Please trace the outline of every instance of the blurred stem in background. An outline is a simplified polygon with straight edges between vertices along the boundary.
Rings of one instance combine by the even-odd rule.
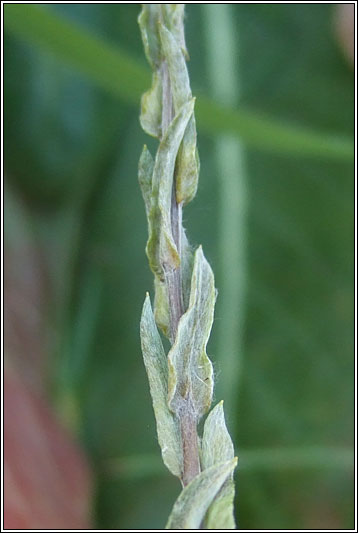
[[[217,318],[217,333],[216,358],[221,377],[218,381],[218,397],[225,397],[229,418],[229,424],[233,425],[238,418],[234,415],[242,369],[243,355],[243,333],[245,314],[245,293],[247,282],[246,222],[247,206],[247,187],[243,145],[235,136],[224,134],[217,136],[214,142],[217,171],[220,183],[219,208],[218,258],[220,262],[218,287],[219,291]],[[202,8],[207,50],[208,70],[213,99],[227,107],[236,108],[239,97],[237,66],[238,49],[237,32],[229,4],[204,4]]]

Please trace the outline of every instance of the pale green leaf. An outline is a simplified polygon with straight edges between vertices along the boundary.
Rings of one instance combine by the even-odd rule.
[[[144,145],[140,158],[138,168],[138,179],[141,189],[145,205],[147,216],[148,216],[151,207],[152,185],[152,178],[154,165],[154,161],[146,145]]]
[[[167,404],[167,389],[168,375],[167,360],[155,322],[151,306],[149,295],[147,294],[143,307],[140,328],[142,351],[149,382],[155,416],[156,420],[158,439],[161,449],[163,460],[168,469],[175,475],[180,477],[182,470],[181,438],[179,425],[176,419],[170,411]]]
[[[154,282],[155,289],[154,308],[154,312],[155,320],[157,324],[165,335],[169,338],[170,332],[170,318],[169,309],[168,292],[167,288],[166,283],[162,281],[155,275]]]
[[[215,299],[214,277],[211,268],[204,256],[201,246],[195,252],[193,272],[191,282],[191,289],[188,309],[180,319],[175,341],[168,355],[169,375],[169,390],[168,394],[169,406],[175,413],[179,413],[183,407],[188,408],[186,399],[190,399],[190,408],[194,410],[193,415],[198,419],[207,412],[211,404],[213,388],[213,374],[212,365],[205,351],[213,322]]]
[[[173,238],[170,219],[171,207],[172,187],[176,156],[186,127],[193,112],[194,99],[184,104],[169,126],[159,146],[155,161],[152,182],[152,208],[148,218],[149,226],[149,237],[147,245],[147,253],[150,265],[154,273],[156,273],[163,280],[163,266],[174,269],[179,267],[180,261],[177,249]]]
[[[169,74],[175,112],[177,113],[184,103],[188,102],[192,97],[188,72],[184,55],[175,38],[172,34],[163,24],[159,24],[159,31],[163,53],[168,65]]]
[[[193,479],[182,491],[175,503],[167,524],[165,529],[200,529],[207,510],[212,501],[228,477],[234,469],[238,460],[235,458],[229,461],[221,463],[207,469]]]
[[[189,305],[191,285],[192,271],[193,271],[194,255],[193,250],[188,241],[184,228],[182,228],[181,245],[181,250],[182,254],[181,261],[181,272],[182,288],[184,309],[186,311]]]
[[[202,442],[202,452],[201,461],[203,470],[210,468],[214,465],[234,458],[234,449],[232,441],[227,429],[225,422],[223,407],[222,401],[215,406],[209,414],[205,422],[204,426]],[[206,515],[205,524],[205,529],[235,529],[234,510],[234,501],[235,491],[232,472],[228,477],[209,508]]]
[[[176,166],[176,192],[177,202],[185,204],[191,201],[194,197],[197,191],[199,170],[196,149],[196,128],[194,114],[190,120],[185,132],[178,156]],[[163,53],[167,61],[175,111],[177,112],[183,104],[192,98],[189,78],[184,55],[175,38],[170,31],[162,25],[159,25],[159,30]]]
[[[150,89],[142,95],[141,102],[141,106],[140,123],[144,131],[148,134],[159,139],[161,135],[162,101],[162,86],[161,77],[158,72],[153,72],[152,85]]]
[[[205,525],[205,529],[236,529],[234,514],[234,503],[235,489],[233,479],[233,474],[231,473],[217,494],[213,502],[210,506],[206,514],[204,525]]]
[[[223,401],[221,401],[213,408],[206,418],[203,431],[202,444],[202,459],[201,459],[203,470],[210,467],[217,463],[229,460],[234,457],[234,449],[233,444],[225,423],[223,405]]]
[[[162,11],[164,23],[173,35],[180,46],[186,58],[188,59],[188,54],[185,43],[184,29],[184,25],[183,21],[184,17],[185,4],[162,4]]]
[[[158,32],[158,21],[160,17],[161,9],[159,4],[142,4],[142,10],[138,17],[138,22],[140,29],[145,53],[148,61],[154,70],[159,67],[161,57],[160,50],[160,44]]]
[[[199,168],[196,143],[196,125],[194,115],[193,115],[190,120],[186,129],[178,154],[176,170],[176,196],[177,202],[185,205],[191,201],[195,196],[197,191],[199,174]]]
[[[166,337],[170,338],[170,315],[167,284],[157,276],[155,276],[154,281],[155,290],[154,305],[154,314],[156,323]],[[184,310],[188,309],[190,294],[190,289],[194,255],[192,249],[186,237],[184,229],[182,227],[181,250],[181,261],[180,265],[181,275]]]

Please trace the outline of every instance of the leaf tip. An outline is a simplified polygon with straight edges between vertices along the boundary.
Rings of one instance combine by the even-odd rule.
[[[143,307],[142,316],[144,316],[148,309],[151,309],[151,305],[150,296],[148,291],[146,291],[145,300],[144,299]]]

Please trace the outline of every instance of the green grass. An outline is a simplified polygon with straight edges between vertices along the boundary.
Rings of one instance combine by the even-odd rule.
[[[127,103],[137,106],[141,96],[149,84],[149,71],[119,47],[114,47],[45,8],[32,5],[10,5],[5,5],[5,29],[19,38],[39,47],[71,65],[105,90],[123,99]],[[198,124],[203,132],[211,134],[226,133],[237,135],[248,145],[258,148],[283,153],[326,158],[353,159],[353,141],[342,136],[326,135],[297,126],[286,125],[257,113],[243,109],[235,109],[218,104],[206,97],[199,94],[196,109]]]

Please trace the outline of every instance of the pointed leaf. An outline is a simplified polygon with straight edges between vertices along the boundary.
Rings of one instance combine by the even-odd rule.
[[[216,464],[232,459],[234,456],[234,448],[225,423],[223,407],[222,401],[215,406],[206,419],[204,426],[202,442],[202,455],[201,459],[202,467],[204,471]],[[205,529],[236,529],[234,517],[234,501],[235,491],[233,479],[233,473],[231,473],[214,499],[207,512],[205,520]]]
[[[170,331],[170,318],[169,309],[168,292],[167,288],[166,283],[161,281],[157,276],[155,276],[154,283],[155,287],[154,310],[155,321],[166,337],[167,336],[169,339]]]
[[[158,72],[154,72],[152,79],[152,85],[150,89],[142,95],[141,102],[141,106],[140,123],[144,131],[148,134],[159,139],[161,136],[162,104],[162,86],[161,77]]]
[[[197,191],[199,170],[196,148],[196,128],[194,114],[190,120],[185,132],[178,156],[176,168],[176,190],[177,202],[185,204],[191,201],[194,197]],[[168,64],[174,107],[176,111],[186,102],[192,98],[189,77],[184,56],[173,34],[166,28],[160,24],[159,31],[163,52]]]
[[[233,479],[233,474],[231,473],[216,496],[213,502],[210,506],[206,514],[205,521],[204,520],[205,529],[236,529],[236,525],[234,515],[234,503],[235,489]]]
[[[145,205],[147,216],[148,216],[151,207],[152,187],[152,177],[154,165],[154,161],[146,145],[144,145],[140,158],[138,168],[138,179],[141,189]]]
[[[186,236],[184,228],[182,228],[181,245],[182,256],[181,259],[181,272],[182,288],[184,309],[185,311],[188,309],[190,297],[191,283],[194,259],[194,255],[192,247],[190,245]]]
[[[165,529],[200,529],[207,510],[210,504],[225,481],[235,468],[237,461],[235,457],[235,459],[216,465],[206,470],[194,478],[182,491],[175,503],[167,524]]]
[[[184,103],[188,102],[192,97],[188,72],[184,55],[177,41],[173,35],[161,22],[159,25],[159,32],[163,53],[168,65],[169,74],[175,112],[177,113]]]
[[[170,411],[167,404],[167,385],[168,377],[167,360],[157,328],[152,311],[149,295],[147,294],[143,307],[140,327],[142,351],[149,382],[153,405],[156,421],[158,438],[161,449],[163,460],[168,469],[175,475],[180,477],[182,469],[181,437],[178,422]]]
[[[193,115],[190,120],[186,129],[179,151],[176,169],[176,196],[177,202],[185,205],[191,201],[195,196],[197,191],[199,175],[199,162],[196,144],[196,127],[194,115]]]
[[[205,420],[202,442],[202,465],[203,469],[209,468],[215,464],[232,459],[234,456],[234,449],[233,444],[225,423],[223,407],[223,401],[221,401],[213,408]]]
[[[170,338],[170,318],[168,292],[167,285],[157,276],[155,276],[154,281],[155,288],[154,307],[154,312],[155,320],[158,326],[167,338]],[[182,248],[182,254],[180,266],[181,270],[182,287],[184,310],[188,309],[190,294],[190,288],[193,266],[194,255],[191,247],[188,242],[184,231],[182,228],[182,240],[181,244]]]
[[[191,290],[188,310],[184,313],[179,322],[176,339],[168,355],[169,375],[168,397],[169,405],[173,412],[179,414],[183,407],[188,408],[188,401],[194,416],[198,419],[209,409],[212,400],[213,384],[213,374],[212,365],[205,351],[212,325],[214,313],[215,297],[214,277],[211,268],[204,256],[200,246],[195,252],[193,272],[191,282]]]
[[[142,4],[142,10],[138,17],[138,22],[140,29],[145,53],[148,61],[154,70],[159,67],[161,57],[160,48],[160,44],[158,32],[158,21],[161,15],[161,8],[159,4]]]
[[[147,245],[147,253],[151,268],[162,280],[163,278],[163,266],[174,269],[179,267],[180,261],[177,249],[172,234],[170,215],[171,211],[172,185],[176,158],[181,141],[186,127],[193,112],[194,100],[191,100],[182,106],[179,112],[171,123],[159,146],[154,165],[152,184],[152,207],[149,217],[149,237]]]
[[[184,28],[184,14],[185,4],[162,4],[163,19],[167,27],[171,32],[175,38],[182,50],[187,60],[189,58],[185,43]]]

